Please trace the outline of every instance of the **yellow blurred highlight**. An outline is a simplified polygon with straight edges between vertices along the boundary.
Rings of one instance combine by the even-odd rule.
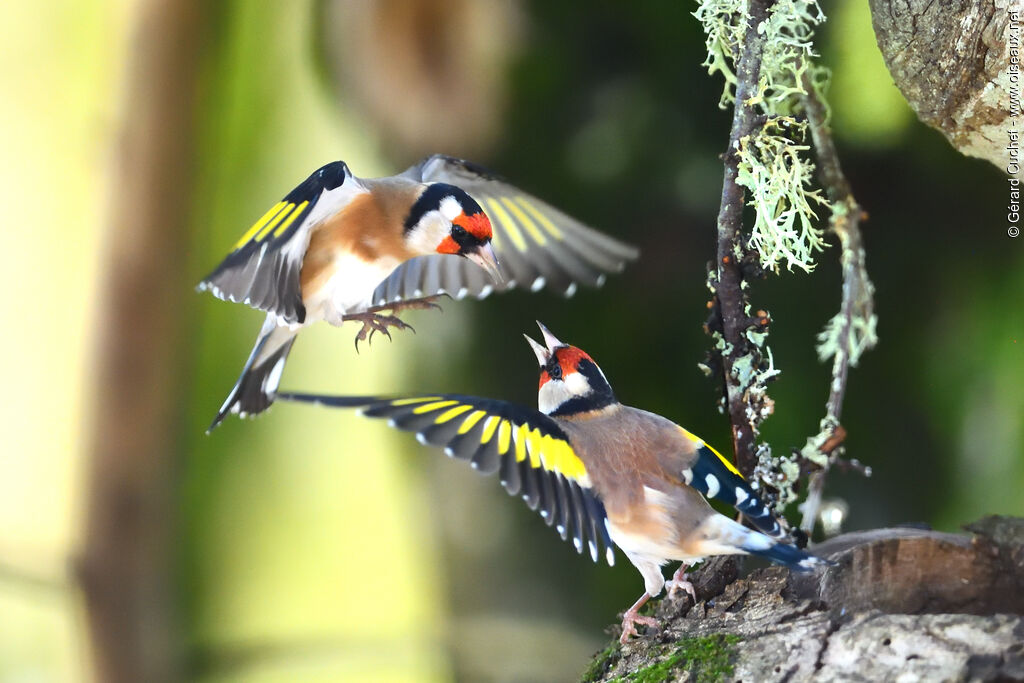
[[[117,99],[115,95],[125,52],[128,3],[119,1],[53,0],[44,3],[0,2],[0,202],[4,207],[4,267],[0,269],[0,286],[5,293],[6,332],[0,336],[0,372],[4,387],[0,417],[3,446],[0,450],[0,664],[0,680],[65,681],[83,679],[83,652],[77,598],[69,586],[69,555],[75,544],[81,497],[77,487],[81,470],[82,404],[102,397],[83,395],[90,323],[95,310],[97,255],[108,196],[105,167],[116,125]]]
[[[112,189],[107,184],[120,115],[120,80],[130,59],[128,39],[137,4],[128,0],[54,0],[44,3],[0,3],[0,201],[5,207],[4,247],[9,257],[0,272],[10,327],[0,343],[4,396],[0,420],[0,626],[0,681],[89,681],[82,601],[72,586],[69,560],[79,540],[82,502],[83,405],[103,399],[102,395],[85,395],[101,239],[131,239],[131,235],[104,235]],[[207,661],[196,678],[214,681],[439,681],[451,678],[444,642],[443,578],[430,551],[430,511],[417,468],[407,468],[405,436],[349,413],[278,405],[260,420],[241,422],[233,417],[210,437],[195,437],[196,453],[182,453],[185,483],[217,477],[189,543],[198,552],[184,560],[194,592],[182,595],[184,640]],[[252,129],[231,118],[246,108],[244,86],[226,82],[225,147],[265,149],[266,166],[232,175],[213,145],[198,150],[199,170],[223,181],[224,196],[208,209],[199,208],[196,246],[217,243],[217,251],[191,254],[205,271],[217,265],[242,227],[321,163],[343,157],[367,176],[389,171],[375,156],[372,139],[340,116],[316,80],[308,43],[312,2],[276,4],[238,3],[223,21],[237,24],[225,46],[230,68],[244,72],[254,54],[262,54],[260,81],[273,82],[280,100],[270,140],[249,138]],[[304,333],[284,377],[290,388],[308,388],[329,376],[336,380],[321,390],[387,393],[400,390],[413,339],[402,338],[357,357],[351,345],[356,330],[322,327]],[[238,364],[218,364],[202,382],[221,387],[216,395],[192,393],[189,414],[220,403],[240,369],[262,319],[258,313],[189,292],[187,301],[199,320],[194,348],[233,346]],[[204,335],[203,322],[236,319],[239,330],[226,338]],[[243,666],[224,665],[241,646],[255,651]]]

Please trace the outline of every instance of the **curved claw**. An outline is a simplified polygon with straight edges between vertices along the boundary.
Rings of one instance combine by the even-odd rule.
[[[661,624],[656,618],[635,614],[630,615],[628,613],[624,615],[621,625],[622,631],[620,638],[620,644],[626,644],[630,638],[639,635],[636,629],[637,624],[643,625],[649,627],[656,627]]]
[[[364,341],[371,345],[373,336],[377,331],[388,337],[389,340],[393,340],[389,327],[393,327],[400,330],[409,329],[416,333],[414,328],[393,315],[383,315],[374,311],[344,316],[348,320],[361,322],[363,326],[355,337],[355,347],[358,354],[359,350],[359,342]]]
[[[388,331],[387,326],[378,322],[373,327],[370,332],[369,337],[367,341],[372,344],[372,340],[373,336],[376,332],[379,332],[386,336],[390,340],[388,341],[393,341],[392,337],[389,330]]]

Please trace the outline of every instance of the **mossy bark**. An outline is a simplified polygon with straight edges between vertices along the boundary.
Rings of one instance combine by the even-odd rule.
[[[969,526],[971,536],[905,528],[882,529],[843,535],[815,547],[815,553],[830,558],[836,565],[814,572],[796,574],[777,566],[759,569],[722,587],[735,567],[730,560],[712,562],[694,578],[699,601],[694,607],[687,597],[663,600],[655,612],[663,626],[623,647],[611,646],[596,657],[583,681],[770,681],[893,680],[899,675],[911,680],[1024,680],[1024,519],[990,517]]]

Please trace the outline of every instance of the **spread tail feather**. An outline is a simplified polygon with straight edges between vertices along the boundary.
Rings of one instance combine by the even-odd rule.
[[[207,430],[208,434],[231,412],[237,413],[242,417],[259,414],[268,408],[274,400],[286,360],[298,331],[277,324],[275,316],[268,315],[257,341],[237,381]]]

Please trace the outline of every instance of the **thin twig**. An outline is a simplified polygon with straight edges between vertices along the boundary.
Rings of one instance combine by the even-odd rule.
[[[843,283],[841,305],[833,338],[838,340],[833,353],[832,377],[822,433],[815,438],[819,452],[829,457],[828,464],[810,476],[808,497],[803,507],[802,529],[809,534],[813,529],[821,500],[829,464],[839,458],[834,452],[845,434],[840,421],[850,366],[856,363],[859,353],[874,345],[873,331],[866,331],[863,346],[854,337],[862,333],[854,329],[856,320],[873,321],[873,288],[867,275],[859,222],[865,214],[853,196],[849,183],[842,170],[828,123],[826,108],[808,70],[802,77],[804,91],[803,102],[817,155],[819,176],[833,208],[829,226],[840,242]],[[870,475],[870,468],[861,468],[866,475]]]
[[[750,18],[746,28],[742,51],[737,62],[734,114],[727,152],[724,156],[724,174],[720,210],[718,217],[716,307],[721,316],[722,334],[726,345],[722,353],[722,367],[726,392],[727,409],[731,422],[737,466],[744,476],[751,476],[756,466],[754,420],[748,406],[746,387],[742,385],[735,369],[737,361],[755,351],[745,335],[752,322],[746,312],[749,303],[741,285],[744,279],[741,258],[745,251],[741,236],[744,201],[744,190],[737,182],[739,165],[738,150],[742,139],[750,135],[760,124],[759,111],[747,102],[757,94],[765,37],[756,29],[766,19],[773,0],[752,0],[749,9]]]

